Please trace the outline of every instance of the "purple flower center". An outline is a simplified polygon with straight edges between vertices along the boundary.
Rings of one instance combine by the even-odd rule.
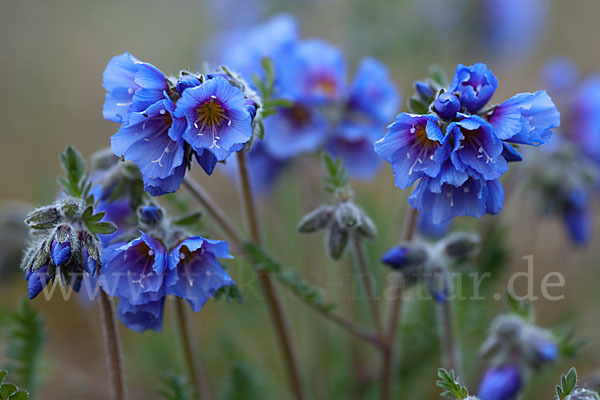
[[[302,127],[306,125],[310,122],[311,118],[311,114],[307,107],[299,103],[294,103],[291,107],[281,110],[291,121],[294,126],[298,127]]]
[[[337,84],[335,78],[329,74],[324,73],[320,73],[312,79],[312,85],[310,89],[311,92],[317,94],[322,94],[328,96],[332,96],[336,94]]]

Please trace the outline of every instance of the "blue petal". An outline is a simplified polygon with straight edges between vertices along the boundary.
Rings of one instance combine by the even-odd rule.
[[[162,328],[165,298],[163,296],[161,299],[138,305],[134,305],[130,303],[124,298],[120,299],[117,312],[119,320],[130,329],[136,332],[143,332],[147,330],[153,330],[157,332],[162,332]]]
[[[59,266],[65,262],[70,258],[71,254],[71,246],[70,241],[66,241],[62,243],[58,243],[56,239],[52,242],[51,249],[51,254],[54,265]]]
[[[522,156],[517,151],[514,145],[512,145],[508,143],[503,143],[503,150],[502,155],[507,161],[508,162],[518,162],[523,160]]]
[[[380,135],[378,128],[369,125],[347,124],[342,124],[338,129],[334,137],[327,146],[327,150],[335,157],[341,157],[344,161],[346,168],[351,176],[358,179],[369,180],[373,179],[379,170],[381,165],[381,158],[375,153],[372,142]]]
[[[48,275],[48,265],[43,265],[45,266],[40,267],[34,271],[29,275],[28,282],[28,291],[29,299],[34,299],[47,285],[51,281],[52,277]]]
[[[124,122],[130,106],[133,102],[133,96],[139,86],[135,81],[135,75],[140,65],[140,61],[129,53],[125,53],[110,60],[103,74],[103,86],[107,93],[103,113],[105,119],[117,122]]]
[[[184,163],[174,169],[171,175],[165,178],[150,178],[146,176],[143,176],[144,186],[144,190],[154,197],[176,192],[179,188],[184,179],[187,167]]]
[[[479,400],[510,400],[515,398],[521,389],[522,383],[521,374],[518,367],[515,365],[508,365],[501,367],[488,369],[481,381],[478,394]]]
[[[458,92],[462,106],[469,111],[473,113],[481,109],[492,97],[497,87],[498,83],[496,78],[484,63],[478,63],[469,67],[459,64],[457,68],[451,84],[449,88],[449,92]]]

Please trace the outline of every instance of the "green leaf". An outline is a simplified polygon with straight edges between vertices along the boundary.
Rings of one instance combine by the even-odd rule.
[[[506,294],[508,304],[511,311],[524,319],[528,321],[533,322],[534,318],[533,308],[532,308],[531,304],[528,300],[520,301],[516,298],[515,294],[507,290]]]
[[[236,285],[230,285],[222,287],[215,292],[214,296],[215,300],[220,301],[218,300],[224,299],[229,304],[235,301],[243,305],[245,301],[245,297]]]
[[[8,373],[8,371],[4,370],[0,370],[0,385],[2,384],[4,380]]]
[[[428,114],[429,112],[429,105],[424,103],[418,99],[414,97],[410,97],[408,101],[408,107],[410,111],[410,112],[418,114]]]
[[[69,145],[60,156],[60,159],[62,166],[66,173],[66,179],[61,178],[60,182],[66,190],[72,195],[79,198],[83,192],[83,186],[81,182],[85,174],[85,168],[86,170],[85,162],[78,151]]]
[[[217,397],[218,400],[238,400],[265,399],[264,394],[261,393],[261,386],[257,375],[255,369],[246,364],[238,361],[233,366],[230,377],[226,380]]]
[[[18,389],[14,384],[6,383],[7,384],[2,384],[0,387],[0,399],[4,400],[8,400],[10,396],[18,390]]]
[[[461,385],[453,370],[449,372],[441,367],[438,371],[438,379],[435,385],[445,390],[441,394],[441,396],[455,399],[460,400],[467,398],[469,395],[466,387]]]
[[[577,384],[577,374],[575,368],[571,368],[567,374],[562,376],[560,385],[556,386],[556,393],[559,399],[562,400],[572,393],[575,388]]]
[[[202,212],[198,211],[188,215],[175,220],[173,223],[176,225],[181,226],[192,226],[198,224],[201,220],[203,215]]]
[[[242,245],[242,249],[252,264],[260,271],[270,273],[272,277],[289,290],[302,301],[319,310],[326,313],[331,311],[338,306],[334,303],[325,302],[321,290],[313,287],[301,278],[295,270],[285,269],[276,261],[272,258],[260,247],[252,243],[248,242]]]
[[[14,393],[10,396],[8,400],[24,400],[29,399],[29,394],[27,391],[23,390],[18,390],[18,391]]]
[[[333,192],[339,189],[343,189],[347,188],[349,181],[348,173],[343,163],[342,157],[335,160],[328,153],[324,152],[322,157],[323,163],[324,168],[327,174],[324,179],[325,183],[325,189],[330,192]]]
[[[110,222],[91,222],[93,223],[88,223],[87,226],[90,231],[91,232],[95,234],[110,234],[114,233],[117,229],[116,225]]]
[[[448,78],[445,70],[438,65],[433,64],[429,68],[429,75],[428,73],[429,78],[441,88],[445,88],[449,85]]]
[[[572,358],[577,358],[578,354],[581,349],[588,341],[584,338],[576,338],[575,333],[575,329],[573,325],[566,325],[554,329],[552,333],[558,343],[559,353],[565,357]]]
[[[190,400],[194,399],[194,391],[190,385],[187,378],[184,376],[180,375],[173,371],[167,371],[161,375],[162,388],[156,391],[164,400]]]
[[[27,388],[33,393],[36,391],[40,379],[39,368],[43,347],[46,340],[46,334],[43,319],[26,298],[22,298],[18,311],[9,314],[6,324],[6,334],[5,355],[7,360],[7,364],[6,368],[14,373],[14,379],[19,386]]]

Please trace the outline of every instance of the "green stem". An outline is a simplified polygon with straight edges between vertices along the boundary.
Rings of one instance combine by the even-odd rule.
[[[453,370],[458,374],[460,373],[458,366],[457,348],[456,348],[451,301],[447,298],[445,302],[439,305],[440,336],[443,354],[443,358],[442,363],[447,370]]]
[[[176,320],[181,344],[189,378],[194,387],[196,396],[200,396],[204,400],[211,400],[212,398],[206,374],[204,370],[197,362],[194,355],[195,353],[190,338],[190,328],[186,314],[183,301],[181,298],[177,297],[175,301]]]
[[[395,358],[395,339],[399,323],[403,295],[404,283],[404,279],[400,272],[395,272],[392,278],[392,282],[389,289],[384,292],[387,293],[392,292],[392,304],[388,319],[387,334],[384,340],[385,348],[382,361],[381,370],[381,400],[388,400],[392,398],[393,385],[392,384],[394,372]],[[416,230],[417,223],[418,211],[413,209],[408,206],[404,222],[404,227],[402,237],[402,242],[408,242],[412,241]]]
[[[357,235],[353,235],[352,241],[355,259],[359,269],[359,277],[361,278],[367,300],[369,305],[376,331],[383,337],[383,330],[378,303],[374,293],[373,284],[363,246],[361,240]]]
[[[112,400],[125,400],[125,389],[124,378],[121,359],[121,354],[119,338],[114,317],[111,300],[105,292],[100,289],[100,301],[103,320],[103,326],[108,365],[108,370],[112,391]]]
[[[296,399],[301,400],[305,398],[302,387],[297,361],[296,354],[292,342],[288,324],[284,314],[283,307],[276,289],[271,278],[267,272],[263,271],[258,271],[259,279],[264,294],[265,294],[271,317],[276,329],[284,357],[289,379]],[[237,151],[239,173],[243,203],[246,211],[246,217],[249,227],[251,240],[256,244],[260,245],[262,241],[254,198],[252,194],[249,176],[247,166],[246,154],[245,150]]]

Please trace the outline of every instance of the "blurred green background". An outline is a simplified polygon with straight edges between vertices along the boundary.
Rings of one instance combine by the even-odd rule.
[[[344,49],[352,70],[361,56],[372,55],[388,64],[405,100],[411,93],[412,82],[422,77],[428,65],[436,62],[451,73],[457,63],[488,62],[500,82],[494,101],[500,101],[517,92],[541,89],[538,77],[545,60],[559,54],[572,58],[585,74],[600,70],[597,20],[600,4],[597,0],[549,0],[544,30],[538,43],[518,60],[486,53],[469,29],[478,19],[460,17],[451,25],[448,12],[422,16],[441,6],[453,8],[453,1],[362,0],[294,1],[145,1],[5,0],[0,1],[0,69],[4,90],[0,101],[3,125],[0,140],[0,169],[2,173],[0,200],[44,204],[52,201],[57,192],[58,154],[70,143],[87,156],[106,145],[118,126],[102,119],[102,71],[110,58],[126,50],[172,74],[183,68],[194,69],[227,30],[260,21],[277,12],[289,12],[298,17],[303,37],[320,36]],[[534,254],[536,291],[545,272],[558,271],[566,276],[565,301],[535,301],[539,323],[543,326],[570,321],[588,341],[580,359],[558,364],[535,376],[526,395],[528,399],[551,399],[555,382],[574,363],[583,377],[600,367],[598,307],[600,295],[598,234],[586,249],[576,251],[569,243],[558,220],[540,220],[531,199],[516,193],[507,200],[501,217],[485,217],[484,224],[505,226],[509,261],[505,268],[495,274],[489,293],[500,292],[510,273],[527,267],[522,256]],[[240,283],[248,299],[244,305],[211,302],[194,318],[196,342],[216,391],[223,391],[234,369],[258,378],[260,398],[287,399],[284,371],[264,304],[249,266],[237,260],[230,265],[234,279]],[[327,260],[320,235],[300,236],[294,232],[297,221],[322,200],[319,183],[320,170],[316,159],[306,158],[287,173],[285,182],[260,204],[268,235],[267,245],[287,267],[297,268],[308,280],[327,290],[327,298],[339,302],[341,311],[369,324],[352,278],[350,258],[335,263]],[[43,313],[49,334],[42,369],[43,384],[39,399],[107,399],[107,378],[98,306],[82,304],[76,297],[67,302],[55,297],[52,301],[36,300],[33,305]],[[285,298],[310,398],[322,399],[370,398],[376,391],[373,382],[379,355],[286,294]],[[403,390],[402,398],[436,398],[435,371],[439,364],[434,315],[429,302],[407,301],[405,309],[407,325],[401,332],[404,352],[398,383]],[[127,378],[132,399],[156,398],[157,377],[164,369],[182,370],[169,301],[163,333],[136,334],[121,326]],[[399,237],[407,194],[394,187],[391,172],[387,166],[375,182],[354,184],[358,200],[378,224],[380,235],[368,248],[374,272],[379,275],[379,293],[387,271],[376,261]],[[504,305],[503,301],[459,302],[464,380],[475,391],[484,363],[475,355],[491,319]],[[195,168],[193,174],[241,225],[242,217],[234,184],[220,173],[209,179]],[[5,270],[0,277],[0,312],[12,311],[27,288],[22,276]],[[478,1],[466,0],[459,3],[476,11]],[[477,230],[476,221],[466,220],[462,225]],[[15,270],[16,264],[1,267]]]

